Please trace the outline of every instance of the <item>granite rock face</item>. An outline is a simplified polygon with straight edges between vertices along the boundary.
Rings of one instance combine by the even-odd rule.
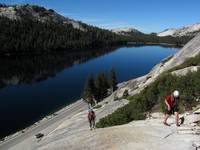
[[[19,20],[23,18],[24,17],[36,20],[41,22],[45,22],[49,21],[65,25],[70,24],[74,27],[72,28],[78,29],[82,31],[85,31],[85,29],[81,24],[81,23],[72,19],[70,19],[61,15],[57,13],[53,10],[38,6],[32,5],[26,4],[28,5],[18,5],[4,6],[0,6],[0,16],[6,17],[13,20]]]
[[[197,24],[193,24],[191,25],[185,26],[181,28],[176,29],[176,28],[167,29],[157,34],[157,36],[163,37],[164,36],[171,36],[175,37],[188,36],[193,36],[197,35],[200,31],[200,23],[195,23]]]
[[[198,149],[198,145],[200,144],[200,140],[199,135],[200,127],[192,125],[191,122],[194,118],[192,114],[185,117],[187,121],[180,127],[175,127],[175,118],[171,117],[168,121],[171,126],[170,127],[162,125],[163,114],[157,113],[151,115],[153,116],[144,120],[131,122],[128,124],[106,128],[90,131],[86,128],[82,128],[77,130],[70,134],[70,131],[53,133],[38,144],[38,150],[62,150],[66,149],[77,150],[81,149],[94,150],[103,150],[101,149],[110,150],[131,150],[135,149],[148,150],[178,150],[176,149],[185,150],[194,150]],[[54,135],[54,140],[49,140],[53,137]],[[67,130],[66,125],[63,129]]]

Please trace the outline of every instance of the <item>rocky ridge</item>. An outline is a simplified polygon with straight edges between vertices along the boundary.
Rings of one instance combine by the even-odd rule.
[[[143,33],[138,30],[134,28],[114,28],[116,29],[111,29],[112,32],[120,35],[125,35],[125,36],[133,34],[141,34]]]
[[[193,36],[197,35],[200,31],[200,23],[195,23],[197,24],[194,24],[182,27],[182,28],[177,29],[175,28],[167,29],[157,34],[157,35],[161,37],[166,36],[180,37],[183,36]]]
[[[14,5],[8,6],[4,5],[0,6],[0,16],[6,17],[13,20],[19,20],[23,18],[27,18],[36,20],[42,22],[52,21],[56,23],[63,24],[71,24],[75,29],[79,29],[83,31],[85,30],[82,24],[79,22],[72,19],[67,18],[55,12],[54,10],[50,9],[46,9],[46,8],[34,5],[32,5],[26,4],[28,5]]]

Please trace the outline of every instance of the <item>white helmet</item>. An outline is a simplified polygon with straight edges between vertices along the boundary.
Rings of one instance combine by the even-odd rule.
[[[175,98],[179,97],[179,91],[177,90],[176,89],[173,93],[173,95]]]

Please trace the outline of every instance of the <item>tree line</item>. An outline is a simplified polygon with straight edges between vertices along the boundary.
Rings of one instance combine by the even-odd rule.
[[[157,36],[157,34],[156,33],[148,34],[142,34],[144,33],[136,34],[133,33],[127,37],[129,41],[129,42],[133,42],[140,44],[162,44],[160,43],[172,44],[178,46],[183,46],[185,44],[195,36],[187,36],[177,37],[167,36],[161,37]]]
[[[91,73],[88,77],[85,83],[85,85],[82,96],[84,100],[85,100],[92,105],[96,104],[95,103],[95,102],[99,102],[104,99],[104,98],[108,96],[108,94],[114,92],[117,88],[117,83],[116,74],[114,68],[112,68],[109,73],[109,77],[107,79],[104,74],[105,73],[101,73],[97,74],[96,78],[94,79],[93,75]]]
[[[0,46],[1,44],[0,54],[11,53],[33,53],[31,52],[38,53],[54,52],[63,51],[72,51],[76,50],[85,49],[85,48],[90,49],[100,47],[105,47],[112,46],[121,45],[125,42],[120,36],[113,33],[107,30],[103,30],[95,27],[88,26],[83,24],[86,31],[82,31],[78,29],[73,28],[72,24],[61,24],[50,21],[42,22],[28,18],[23,18],[20,20],[12,20],[8,18],[4,17],[0,17]]]

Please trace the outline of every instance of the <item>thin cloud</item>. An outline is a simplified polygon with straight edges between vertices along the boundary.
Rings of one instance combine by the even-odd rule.
[[[105,23],[97,24],[97,25],[103,28],[109,29],[118,28],[123,28],[121,27],[125,28],[123,27],[129,27],[136,28],[136,27],[132,25],[125,22],[103,22]]]
[[[68,17],[74,17],[79,15],[75,13],[65,12],[57,12],[63,16]]]
[[[125,22],[120,22],[112,21],[109,19],[110,20],[102,19],[98,18],[97,20],[97,17],[85,17],[77,16],[73,19],[79,20],[85,23],[96,26],[103,28],[109,29],[123,27],[131,27],[131,25]]]
[[[88,23],[99,23],[103,21],[102,19],[88,18],[81,18],[82,21]]]
[[[90,16],[92,15],[84,16],[80,15],[82,14],[71,12],[57,12],[63,16],[68,17],[75,20],[81,21],[88,24],[102,28],[107,29],[120,28],[128,27],[129,28],[135,28],[139,30],[141,29],[140,27],[130,24],[126,22],[120,21],[115,21],[110,19],[108,20],[100,18],[96,16]]]

